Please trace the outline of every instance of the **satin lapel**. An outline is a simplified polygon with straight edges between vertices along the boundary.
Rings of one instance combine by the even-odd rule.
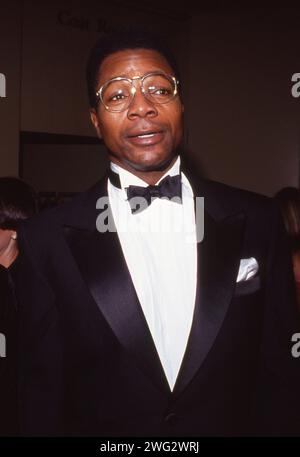
[[[151,379],[157,387],[165,391],[170,392],[169,386],[163,370],[149,329],[136,293],[133,284],[116,231],[101,233],[96,230],[83,230],[77,227],[65,226],[64,232],[74,258],[94,300],[114,333],[122,345],[134,359],[143,372]],[[108,216],[112,218],[110,210]]]
[[[245,217],[243,213],[238,213],[220,222],[216,221],[205,211],[204,228],[204,240],[197,245],[197,282],[195,306],[192,326],[185,354],[173,392],[176,396],[184,389],[193,378],[203,363],[213,345],[224,320],[232,297],[238,272],[244,227]]]

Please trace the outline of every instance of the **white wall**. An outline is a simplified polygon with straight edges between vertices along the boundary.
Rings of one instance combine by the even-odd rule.
[[[300,71],[300,17],[299,10],[273,10],[260,8],[253,11],[203,14],[193,18],[190,22],[189,51],[189,87],[186,113],[186,122],[188,126],[188,148],[209,178],[269,195],[273,195],[279,188],[289,185],[297,186],[299,177],[300,127],[300,98],[296,99],[291,96],[292,74]]]

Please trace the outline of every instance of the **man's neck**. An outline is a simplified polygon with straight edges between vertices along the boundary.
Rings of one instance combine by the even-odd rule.
[[[111,161],[119,166],[124,169],[128,171],[139,178],[145,182],[149,185],[155,185],[164,174],[173,166],[176,161],[178,156],[175,156],[169,164],[164,168],[159,170],[145,171],[137,170],[131,167],[125,163],[119,161],[113,157],[111,157]]]

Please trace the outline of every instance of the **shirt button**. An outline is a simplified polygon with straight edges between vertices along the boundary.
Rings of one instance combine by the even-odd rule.
[[[164,420],[168,425],[173,426],[177,424],[178,420],[178,416],[175,413],[171,412],[173,413],[169,413],[164,419]]]

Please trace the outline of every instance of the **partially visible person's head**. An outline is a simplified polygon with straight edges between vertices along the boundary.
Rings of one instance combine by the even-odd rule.
[[[290,187],[285,187],[276,193],[275,198],[279,204],[290,243],[292,253],[296,253],[300,251],[300,191],[298,188]]]
[[[12,177],[4,177],[0,179],[0,264],[6,267],[9,267],[18,255],[17,234],[18,225],[21,220],[31,217],[36,211],[36,196],[34,191],[30,186],[20,179]]]
[[[36,196],[33,188],[22,180],[14,177],[2,177],[0,180],[0,229],[5,230],[16,230],[20,220],[26,219],[32,216],[36,211]]]
[[[171,53],[161,41],[148,33],[133,30],[114,33],[108,37],[101,38],[96,44],[91,53],[87,68],[87,76],[92,122],[98,134],[103,140],[108,150],[110,160],[122,166],[131,172],[138,171],[142,172],[155,171],[166,169],[175,159],[178,147],[182,139],[183,129],[183,106],[177,90],[178,69],[174,58]],[[143,87],[141,81],[147,81]]]

